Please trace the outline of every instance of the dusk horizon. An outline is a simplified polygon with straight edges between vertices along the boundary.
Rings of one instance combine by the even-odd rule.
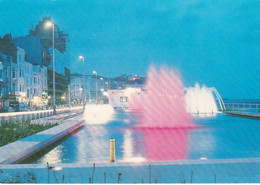
[[[60,29],[69,35],[70,41],[71,73],[82,73],[82,63],[77,57],[84,54],[86,63],[86,73],[91,74],[95,69],[101,75],[111,77],[119,76],[123,74],[146,76],[150,65],[154,63],[158,65],[165,64],[176,69],[181,74],[185,87],[194,86],[195,82],[216,87],[222,96],[228,98],[250,98],[257,99],[260,92],[258,76],[260,46],[259,39],[259,19],[258,10],[260,6],[259,1],[249,1],[241,0],[233,2],[229,1],[220,1],[212,2],[200,0],[194,1],[169,1],[163,2],[157,1],[153,2],[147,1],[126,1],[122,2],[112,1],[89,1],[43,0],[35,2],[25,3],[28,1],[13,1],[1,0],[0,5],[0,10],[2,14],[0,21],[1,26],[0,33],[1,37],[10,32],[14,37],[26,35],[43,17],[50,16]]]

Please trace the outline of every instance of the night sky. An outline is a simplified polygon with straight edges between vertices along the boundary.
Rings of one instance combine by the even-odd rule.
[[[94,69],[101,75],[114,77],[123,74],[136,74],[144,77],[151,63],[159,64],[166,64],[178,70],[182,77],[185,86],[193,86],[196,82],[210,86],[215,86],[223,98],[260,98],[260,12],[260,0],[254,0],[137,0],[55,0],[0,0],[0,36],[11,32],[13,36],[26,35],[31,27],[36,25],[44,16],[51,16],[60,29],[69,34],[70,38],[71,68],[72,72],[82,72],[82,64],[78,59],[78,55],[85,55],[86,70],[90,74]]]

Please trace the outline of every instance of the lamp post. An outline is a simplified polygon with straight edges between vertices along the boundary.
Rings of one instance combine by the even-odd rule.
[[[92,71],[94,72],[92,73],[96,75],[96,94],[95,101],[97,104],[97,72],[96,71]]]
[[[83,88],[79,88],[80,94],[82,96],[83,97]],[[79,100],[80,102],[81,105],[81,100]],[[82,100],[84,99],[82,97]]]
[[[49,21],[45,23],[47,24],[45,25],[49,28],[52,27],[52,48],[53,52],[52,50],[53,54],[53,115],[56,115],[56,110],[55,95],[55,50],[54,46],[55,48],[54,43],[54,26],[55,26],[53,22]]]
[[[85,89],[85,63],[84,56],[79,56],[79,59],[82,59],[83,63],[83,110],[85,110],[85,104],[86,100],[85,95],[86,94]]]
[[[71,96],[70,85],[68,85],[68,98],[69,108],[71,108]]]
[[[105,82],[105,83],[107,86],[107,92],[108,90],[108,82]]]
[[[101,79],[101,86],[103,90],[104,88],[104,80],[101,76],[100,81]]]

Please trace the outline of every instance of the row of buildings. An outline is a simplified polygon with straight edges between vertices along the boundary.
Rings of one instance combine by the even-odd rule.
[[[35,63],[28,61],[26,57],[26,53],[24,49],[14,44],[11,34],[7,34],[2,38],[0,38],[0,106],[8,106],[10,101],[16,101],[23,102],[29,105],[38,105],[38,102],[43,102],[41,104],[47,103],[46,100],[42,101],[42,94],[46,94],[48,90],[47,75],[47,66],[42,65],[39,63]]]
[[[46,27],[47,23],[52,21],[50,17],[44,17],[33,29],[29,30],[28,34],[24,36],[14,37],[9,33],[0,38],[0,107],[8,107],[11,101],[22,102],[26,105],[31,106],[37,106],[52,105],[53,87],[53,50],[52,29]],[[55,59],[55,87],[56,105],[69,103],[69,96],[72,104],[82,104],[84,99],[88,102],[106,103],[108,100],[108,89],[123,89],[130,85],[142,84],[143,80],[137,76],[132,77],[124,75],[114,78],[102,77],[96,73],[83,77],[82,74],[76,73],[71,74],[70,67],[70,42],[68,34],[65,34],[55,23],[54,28],[54,37],[55,43],[54,47]]]
[[[27,105],[32,106],[38,106],[47,105],[49,100],[51,99],[49,95],[53,93],[52,88],[53,83],[52,78],[53,71],[52,66],[52,29],[49,29],[45,26],[48,21],[52,21],[50,17],[45,17],[36,25],[34,29],[30,30],[27,35],[18,37],[12,37],[11,33],[0,37],[0,104],[3,106],[8,106],[10,101],[16,101],[23,102]],[[70,73],[70,59],[68,45],[69,47],[69,37],[61,31],[57,25],[55,25],[54,33],[55,37],[55,48],[54,46],[55,53],[56,71],[55,75],[56,79],[56,94],[58,100],[68,89]]]
[[[16,101],[23,102],[29,106],[41,106],[49,104],[52,104],[53,86],[53,67],[52,29],[46,27],[47,22],[52,21],[50,17],[45,17],[25,36],[14,37],[10,34],[7,34],[0,38],[0,107],[8,107],[11,101]],[[62,104],[68,102],[68,98],[71,74],[70,67],[69,36],[59,29],[58,25],[54,24],[54,37],[55,43],[54,47],[55,57],[55,86],[56,104]]]
[[[70,75],[70,94],[72,102],[72,104],[82,104],[84,99],[85,100],[90,103],[96,102],[99,103],[105,103],[108,101],[106,92],[108,91],[109,87],[109,79],[96,75],[88,75],[82,76],[84,75],[77,73],[75,73]]]

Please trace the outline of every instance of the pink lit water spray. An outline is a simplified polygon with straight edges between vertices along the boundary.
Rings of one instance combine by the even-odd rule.
[[[140,119],[140,127],[151,128],[191,128],[195,126],[192,122],[190,116],[187,112],[185,108],[185,103],[183,85],[180,75],[175,71],[165,66],[160,67],[160,69],[156,69],[153,65],[149,70],[145,87],[145,92],[140,95],[134,95],[130,98],[129,107],[129,111],[140,111],[141,114]]]

